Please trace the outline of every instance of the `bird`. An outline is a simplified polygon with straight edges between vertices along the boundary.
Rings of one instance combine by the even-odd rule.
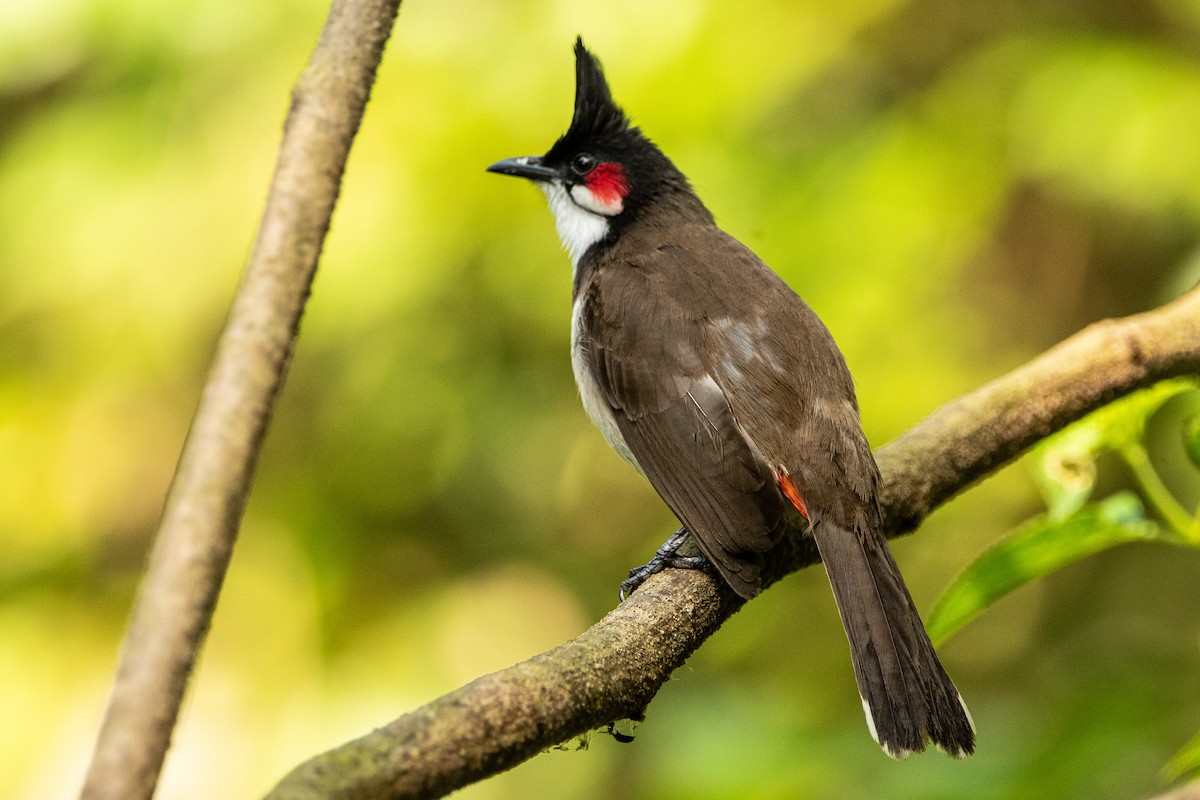
[[[584,409],[613,449],[649,482],[683,525],[644,569],[631,571],[632,587],[663,566],[711,565],[732,591],[746,600],[761,592],[764,556],[795,525],[813,538],[824,565],[849,644],[856,682],[872,738],[894,759],[924,750],[928,742],[959,759],[975,751],[975,728],[962,697],[940,663],[886,541],[879,503],[880,473],[862,427],[852,376],[831,334],[812,309],[751,250],[720,228],[685,176],[614,101],[600,63],[578,37],[575,43],[576,90],[571,126],[543,155],[501,159],[487,171],[530,180],[544,192],[572,266],[571,362]],[[689,538],[702,555],[688,558],[677,553]]]

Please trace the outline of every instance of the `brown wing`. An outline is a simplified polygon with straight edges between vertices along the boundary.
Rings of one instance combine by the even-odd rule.
[[[703,344],[692,303],[681,304],[666,272],[622,263],[619,274],[611,269],[595,273],[584,285],[579,335],[595,381],[611,409],[624,441],[653,487],[692,534],[701,549],[735,591],[747,598],[757,592],[762,553],[778,540],[784,524],[783,500],[775,485],[773,473],[743,437],[724,392],[705,369],[698,348]]]
[[[705,367],[723,391],[738,422],[757,453],[774,469],[789,477],[815,520],[823,516],[853,530],[879,527],[876,502],[880,475],[861,425],[851,375],[828,329],[795,292],[743,245],[719,231],[710,229],[704,249],[696,249],[724,267],[717,275],[700,264],[682,264],[675,270],[681,280],[709,285],[712,311],[702,328],[708,360]]]

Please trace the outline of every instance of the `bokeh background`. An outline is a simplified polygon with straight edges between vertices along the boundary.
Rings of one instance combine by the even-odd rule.
[[[573,636],[613,606],[625,568],[645,560],[674,524],[650,489],[610,451],[579,409],[568,360],[569,266],[538,191],[482,171],[500,157],[542,152],[569,123],[573,86],[571,43],[578,32],[603,59],[618,99],[691,178],[722,224],[763,256],[819,311],[839,340],[856,376],[869,437],[883,444],[941,403],[1018,364],[1091,320],[1152,308],[1200,278],[1200,3],[1195,0],[747,0],[732,4],[704,0],[456,0],[405,3],[354,153],[289,378],[267,445],[230,573],[158,793],[164,799],[261,796],[290,766],[460,685]],[[0,27],[0,797],[72,797],[90,754],[128,610],[205,370],[256,228],[291,88],[327,10],[321,0],[4,0]],[[665,688],[631,746],[597,735],[585,751],[553,751],[458,796],[466,798],[1130,798],[1163,788],[1162,766],[1200,727],[1200,556],[1144,544],[1115,549],[1013,594],[950,640],[941,652],[979,723],[979,754],[962,764],[933,754],[893,764],[867,736],[837,615],[822,574],[812,569],[781,583],[731,620]],[[1043,506],[1020,463],[967,492],[894,548],[922,610],[977,552]],[[1152,451],[1169,485],[1192,508],[1200,495],[1179,443],[1180,422],[1197,404],[1185,397],[1155,418]],[[1114,462],[1101,477],[1110,488],[1128,481]]]

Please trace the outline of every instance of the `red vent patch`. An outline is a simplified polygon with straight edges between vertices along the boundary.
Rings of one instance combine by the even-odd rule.
[[[777,479],[778,485],[781,491],[787,499],[796,510],[806,521],[810,522],[809,513],[805,503],[798,489],[795,484],[787,474],[778,474]]]

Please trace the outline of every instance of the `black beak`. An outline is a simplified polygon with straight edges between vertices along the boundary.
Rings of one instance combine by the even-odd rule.
[[[538,156],[525,156],[502,160],[487,167],[487,171],[500,174],[526,178],[534,181],[549,182],[555,180],[560,177],[556,171],[542,164],[542,158]]]

